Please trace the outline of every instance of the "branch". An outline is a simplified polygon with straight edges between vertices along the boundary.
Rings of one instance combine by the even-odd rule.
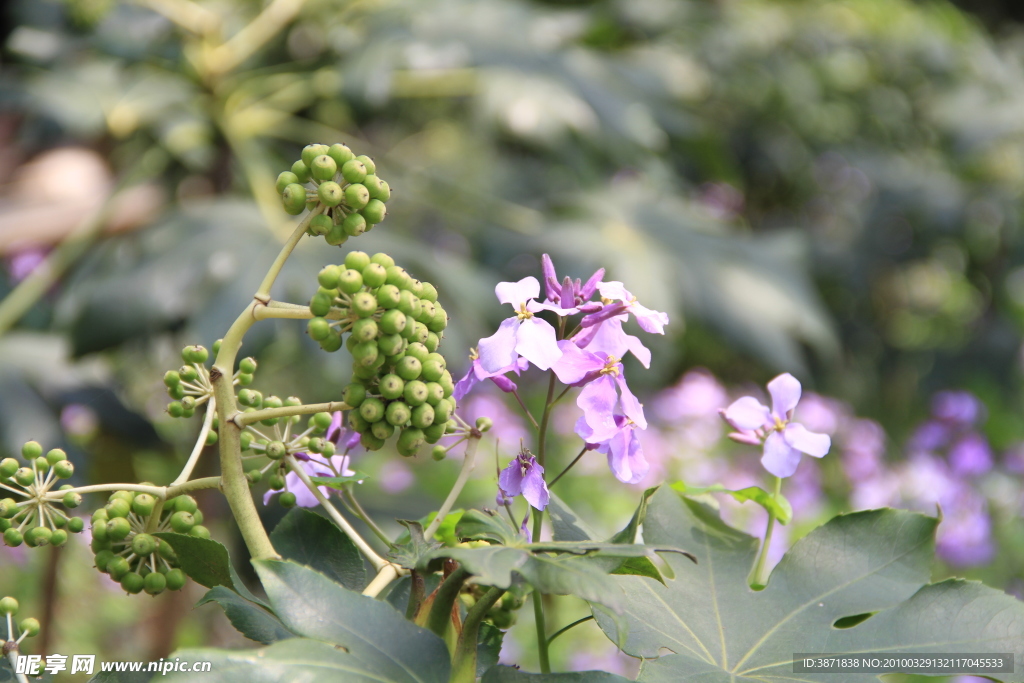
[[[306,404],[295,406],[289,406],[236,413],[229,419],[241,428],[267,419],[312,414],[322,412],[333,412],[352,409],[342,401],[333,402],[314,404]]]
[[[212,427],[213,419],[216,413],[216,399],[211,397],[208,402],[203,424],[192,452],[183,469],[176,479],[172,482],[171,487],[180,484],[188,480],[198,461],[206,444],[206,438]]]
[[[475,454],[481,438],[478,432],[477,434],[471,434],[465,453],[462,468],[454,485],[446,499],[433,520],[424,532],[424,538],[431,539],[454,504],[466,483],[475,465]]]

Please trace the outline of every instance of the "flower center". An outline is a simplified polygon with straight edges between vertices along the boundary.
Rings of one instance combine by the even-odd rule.
[[[522,302],[519,308],[516,312],[517,316],[520,321],[531,318],[535,315],[528,310],[526,302]]]
[[[600,370],[600,375],[611,375],[618,376],[620,373],[620,365],[621,359],[611,356],[606,360],[605,367]]]
[[[479,359],[479,355],[478,351],[476,347],[471,347],[469,355],[469,360],[472,361]]]
[[[773,416],[774,422],[773,430],[781,432],[785,427],[789,420],[785,421],[781,420],[778,416]]]

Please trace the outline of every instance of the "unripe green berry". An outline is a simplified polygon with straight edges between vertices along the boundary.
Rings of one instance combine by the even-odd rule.
[[[394,374],[388,374],[380,379],[379,388],[381,394],[385,399],[392,400],[399,398],[403,393],[405,387],[405,383],[401,378]]]
[[[358,270],[352,269],[345,269],[339,276],[339,289],[348,294],[355,294],[360,291],[363,285],[362,275]]]
[[[337,172],[338,166],[334,159],[325,154],[313,159],[310,167],[313,178],[322,181],[328,181],[332,179]]]
[[[211,537],[210,531],[204,526],[200,525],[196,525],[190,530],[189,535],[195,537],[205,539],[210,539]]]
[[[297,215],[302,213],[306,207],[306,189],[302,184],[294,183],[287,186],[282,193],[282,204],[286,212],[291,215]]]
[[[432,425],[424,429],[425,440],[429,444],[434,444],[444,436],[446,429],[446,424],[442,423]]]
[[[371,424],[371,433],[374,437],[383,441],[391,437],[394,433],[395,427],[385,420],[381,420]]]
[[[290,491],[286,491],[278,496],[278,501],[281,506],[285,508],[293,508],[296,504],[296,495]]]
[[[415,320],[421,311],[421,305],[419,299],[406,289],[401,291],[398,309],[407,315],[411,316]]]
[[[176,496],[172,501],[174,510],[188,512],[194,515],[198,512],[198,506],[194,498],[188,495]]]
[[[403,430],[396,443],[396,447],[400,455],[407,457],[414,456],[420,447],[424,444],[425,438],[422,429],[410,427]]]
[[[331,207],[338,206],[347,195],[343,191],[338,183],[332,181],[328,181],[320,184],[317,190],[317,195],[320,201],[327,206]]]
[[[32,469],[25,467],[21,467],[13,475],[14,480],[21,486],[26,487],[34,483],[35,479],[35,474]]]
[[[0,518],[7,518],[13,516],[18,510],[16,501],[12,498],[0,499]]]
[[[325,214],[319,214],[312,218],[307,229],[308,234],[318,236],[327,235],[334,226],[334,222],[331,217]]]
[[[259,391],[248,389],[243,389],[238,392],[238,400],[241,405],[249,407],[258,407],[262,402],[262,397]]]
[[[347,206],[355,210],[364,209],[370,200],[369,193],[365,186],[359,183],[355,183],[347,186],[344,191],[344,201]],[[364,219],[368,218],[364,214]],[[372,222],[367,220],[368,223]]]
[[[325,290],[320,290],[311,297],[309,306],[311,313],[315,316],[323,317],[329,313],[334,301],[334,297]]]
[[[390,311],[397,308],[401,300],[400,296],[402,292],[395,285],[386,284],[379,287],[376,294],[380,306]],[[401,314],[403,318],[405,314],[400,311],[395,311],[396,314]],[[396,332],[401,332],[401,329],[397,329]],[[404,329],[404,321],[401,328]]]
[[[62,460],[53,465],[53,471],[56,477],[60,479],[67,479],[74,475],[74,466],[69,460]]]
[[[424,324],[417,321],[414,324],[414,332],[412,337],[414,341],[418,341],[424,344],[429,351],[432,345],[436,349],[437,343],[426,344],[430,337],[430,333]]]
[[[36,469],[40,474],[45,474],[50,468],[50,464],[48,460],[44,457],[37,457],[33,462]]]
[[[450,419],[454,409],[449,399],[444,398],[438,402],[434,408],[434,424],[444,424]]]
[[[180,384],[172,387],[168,387],[167,394],[173,399],[179,400],[185,396],[185,387],[180,385]]]
[[[397,287],[401,290],[406,290],[411,280],[411,279],[404,269],[395,265],[390,266],[386,266],[387,278],[386,282]]]
[[[168,589],[174,591],[181,590],[187,582],[186,574],[179,568],[173,568],[166,575],[166,584]]]
[[[403,352],[405,347],[405,340],[398,334],[393,334],[389,335],[383,335],[377,339],[377,342],[380,352],[389,358],[389,362],[397,362],[399,359],[393,357]]]
[[[272,460],[279,460],[286,454],[287,450],[286,445],[280,441],[273,441],[266,446],[265,455]]]
[[[28,530],[24,537],[26,545],[33,547],[46,546],[49,542],[53,533],[48,527],[35,527]]]
[[[422,371],[422,364],[418,359],[410,355],[408,349],[405,356],[396,366],[396,373],[403,379],[407,381],[417,380],[420,376]]]
[[[268,485],[270,489],[275,490],[279,490],[284,488],[285,484],[285,479],[280,473],[275,473],[268,478]]]
[[[151,572],[144,578],[144,589],[147,594],[154,596],[163,592],[167,586],[167,581],[165,575],[158,572]]]
[[[116,556],[111,550],[103,550],[95,553],[94,563],[96,568],[101,572],[106,573],[108,562]]]
[[[62,501],[63,505],[68,508],[71,509],[78,507],[82,502],[82,496],[75,492],[69,492],[64,495]]]
[[[368,451],[376,451],[383,447],[385,441],[375,436],[371,431],[361,433],[360,440],[361,445]]]
[[[314,160],[319,156],[328,154],[330,150],[325,144],[311,144],[304,147],[301,154],[301,161],[308,167],[312,167]]]
[[[445,397],[450,397],[454,389],[454,381],[449,371],[446,370],[438,381],[444,390]]]
[[[354,251],[348,253],[345,258],[344,264],[346,268],[352,269],[361,272],[365,267],[371,263],[370,256],[364,252],[360,251]]]
[[[362,342],[355,345],[352,351],[352,356],[355,363],[360,366],[365,367],[373,366],[377,360],[379,355],[378,347],[372,342]]]
[[[21,621],[19,625],[19,629],[23,634],[27,634],[27,637],[34,637],[38,635],[41,629],[40,622],[34,618],[28,618]]]
[[[181,378],[178,372],[173,370],[170,370],[165,373],[164,378],[164,384],[169,388],[174,387],[179,385],[181,381]]]
[[[13,615],[17,613],[19,609],[19,602],[13,597],[7,596],[0,599],[0,614]]]
[[[146,533],[137,533],[132,540],[131,547],[133,552],[141,557],[145,557],[153,553],[157,547],[157,539],[151,535]]]
[[[187,363],[191,363],[202,364],[206,363],[209,357],[209,353],[207,349],[201,345],[190,345],[183,350],[183,360]]]
[[[368,292],[360,292],[352,295],[352,310],[360,317],[368,317],[374,314],[378,308],[376,298]]]
[[[351,410],[347,416],[347,422],[350,429],[360,433],[365,433],[370,428],[370,424],[360,416],[358,410]]]
[[[443,365],[434,359],[430,359],[422,364],[422,377],[426,380],[432,382],[438,381],[442,376],[445,369]]]
[[[343,401],[349,406],[357,409],[366,397],[366,387],[357,383],[352,383],[347,385],[343,393]]]
[[[43,452],[42,446],[36,441],[27,441],[22,447],[22,456],[27,460],[32,460],[41,456]]]
[[[171,529],[176,533],[187,534],[196,524],[194,517],[191,513],[184,511],[178,511],[171,515],[170,522]]]
[[[427,392],[427,403],[433,406],[437,406],[440,400],[444,398],[443,388],[436,382],[426,382]]]
[[[347,183],[361,183],[365,178],[367,174],[367,170],[364,163],[357,158],[348,161],[343,164],[341,168],[341,173]]]
[[[72,533],[81,533],[84,529],[84,520],[79,517],[70,517],[68,520],[67,529]]]
[[[296,184],[300,182],[299,176],[289,171],[285,171],[280,173],[276,182],[276,189],[278,194],[282,194],[287,186],[292,184]]]
[[[384,418],[385,410],[383,402],[379,399],[374,397],[370,397],[363,401],[359,409],[360,416],[365,420],[370,423],[376,422]]]
[[[191,382],[197,379],[199,373],[193,365],[187,364],[178,369],[178,376],[184,381]]]
[[[337,143],[330,146],[327,153],[336,163],[339,168],[345,163],[355,158],[354,153],[344,144]]]
[[[362,271],[363,281],[369,287],[376,288],[385,284],[387,275],[385,268],[379,264],[375,263],[371,263]]]
[[[438,297],[436,289],[430,282],[422,282],[422,292],[418,296],[422,299],[433,302],[436,302]]]
[[[19,462],[13,458],[5,458],[0,461],[0,480],[4,480],[13,476],[19,470]]]
[[[148,517],[153,511],[156,504],[156,500],[152,495],[145,493],[140,493],[135,496],[131,506],[136,515],[143,517]]]
[[[386,215],[386,207],[384,203],[378,199],[370,198],[360,212],[368,224],[374,225],[382,222]]]
[[[127,500],[123,498],[117,498],[108,502],[108,503],[105,507],[107,511],[109,518],[125,518],[131,510],[131,503]]]
[[[354,158],[363,163],[367,174],[374,174],[376,170],[375,164],[371,158],[365,155],[359,155]]]
[[[105,567],[107,572],[114,581],[119,581],[131,570],[129,562],[122,556],[116,556],[107,560]]]
[[[16,547],[22,544],[24,539],[22,534],[16,527],[10,527],[4,533],[4,543],[9,547]]]
[[[434,422],[435,416],[434,408],[428,404],[425,403],[416,407],[412,410],[411,421],[412,426],[421,429],[431,426]]]
[[[365,318],[355,322],[352,327],[351,332],[352,337],[359,342],[370,342],[377,338],[378,332],[378,327],[376,322],[371,318]]]
[[[345,243],[349,237],[341,224],[334,224],[325,236],[325,241],[332,246],[339,246]]]
[[[292,184],[298,184],[301,188],[301,184],[308,182],[311,177],[310,169],[303,161],[297,160],[291,167],[291,172],[296,178],[295,182],[285,186],[285,189]],[[283,193],[284,190],[278,190]]]
[[[332,414],[327,412],[321,412],[313,415],[312,420],[315,426],[318,431],[324,431],[329,428],[333,420]]]
[[[321,287],[328,289],[335,289],[339,287],[339,279],[342,272],[342,269],[335,265],[327,265],[318,274],[318,282]]]
[[[125,539],[131,533],[131,528],[127,519],[123,517],[115,517],[106,522],[106,532],[107,538],[113,541],[120,541]]]
[[[52,546],[59,547],[65,544],[68,538],[68,533],[63,529],[57,529],[51,532],[48,543]]]
[[[385,413],[385,418],[387,422],[400,428],[409,422],[411,415],[411,411],[408,405],[401,401],[394,401],[388,404]]]
[[[405,384],[403,395],[405,402],[410,406],[419,406],[427,401],[428,394],[427,385],[423,382],[419,380],[412,380]]]
[[[327,318],[321,317],[313,317],[306,325],[306,332],[308,332],[310,337],[317,341],[322,341],[331,336],[331,324],[327,322]]]
[[[258,366],[257,361],[252,357],[246,357],[241,360],[239,364],[239,372],[247,374],[253,374],[256,370]]]
[[[440,461],[446,458],[447,452],[447,448],[443,446],[438,445],[433,448],[431,452],[432,458],[436,461]]]
[[[128,572],[121,578],[120,583],[122,589],[131,594],[137,594],[141,592],[145,585],[145,580],[141,574],[136,572]]]
[[[366,186],[370,194],[371,198],[379,198],[382,192],[382,182],[380,178],[374,174],[368,174],[361,183]]]

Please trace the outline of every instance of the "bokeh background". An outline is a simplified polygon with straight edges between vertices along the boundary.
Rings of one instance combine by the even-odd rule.
[[[452,321],[442,348],[457,376],[468,366],[468,350],[506,315],[491,293],[496,282],[540,275],[540,254],[550,253],[561,273],[585,278],[599,266],[671,321],[663,338],[641,334],[655,354],[651,369],[627,364],[627,376],[654,420],[641,439],[653,471],[635,488],[617,483],[595,453],[555,490],[610,533],[627,518],[644,486],[667,482],[738,487],[763,483],[757,450],[728,442],[717,410],[787,370],[805,383],[798,419],[833,436],[833,452],[819,462],[806,458],[786,488],[796,519],[776,537],[775,558],[804,532],[838,512],[889,505],[942,514],[935,577],[962,574],[1024,596],[1024,421],[1021,416],[1024,309],[1024,32],[1018,3],[887,0],[161,0],[10,0],[0,12],[0,251],[4,265],[0,311],[0,450],[12,454],[29,438],[70,450],[80,483],[173,479],[199,426],[167,418],[161,377],[186,343],[212,344],[250,298],[290,225],[272,185],[308,142],[343,142],[373,158],[394,190],[387,221],[352,247],[389,253],[415,275],[435,283]],[[106,659],[155,659],[185,645],[247,646],[213,605],[192,609],[202,592],[129,597],[92,567],[89,551],[77,538],[63,549],[0,549],[0,594],[13,594],[45,625],[35,653],[95,653]],[[295,322],[271,321],[254,328],[243,351],[261,360],[255,388],[312,401],[337,399],[349,373],[346,353],[324,354]],[[420,517],[439,503],[458,470],[457,453],[442,463],[384,452],[355,460],[369,476],[361,491],[364,505],[383,520]],[[465,501],[488,505],[496,491],[494,452],[503,466],[530,434],[506,397],[482,385],[464,404],[469,416],[491,415],[497,424]],[[555,641],[555,666],[636,671],[589,623]],[[344,252],[318,241],[301,246],[279,282],[276,297],[304,303],[323,264],[340,262]],[[199,498],[211,527],[244,569],[245,551],[217,494]],[[576,454],[574,401],[566,399],[556,415],[555,472]],[[505,660],[535,666],[528,614],[506,639]],[[720,501],[724,516],[754,534],[764,529],[760,511]],[[564,598],[553,605],[556,626],[587,614],[583,603]],[[541,400],[541,376],[526,374],[520,385],[529,404]],[[268,525],[283,513],[270,505]]]

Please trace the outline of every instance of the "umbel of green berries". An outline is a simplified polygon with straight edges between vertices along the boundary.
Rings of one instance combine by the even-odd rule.
[[[361,443],[369,450],[378,450],[398,430],[397,448],[402,455],[413,456],[424,443],[435,443],[444,435],[456,407],[453,396],[454,383],[443,356],[437,352],[448,318],[438,300],[436,288],[429,283],[414,279],[388,255],[381,253],[371,256],[355,250],[346,255],[344,264],[326,266],[318,275],[319,288],[310,301],[310,310],[316,316],[308,322],[308,333],[326,351],[336,351],[344,344],[353,357],[353,380],[345,389],[343,399],[352,408],[347,417],[349,426],[361,434]]]
[[[177,418],[188,418],[194,416],[196,409],[213,397],[214,389],[209,370],[206,365],[211,356],[210,352],[201,345],[184,346],[181,354],[184,363],[179,369],[167,371],[164,376],[164,383],[168,394],[172,399],[167,408],[168,415]],[[256,360],[250,356],[241,360],[233,378],[233,385],[245,387],[252,384],[257,366]],[[207,446],[217,442],[216,424],[207,435]],[[213,344],[213,356],[218,353],[221,341],[219,340]]]
[[[186,574],[179,568],[176,554],[168,543],[153,534],[161,532],[173,532],[209,539],[209,531],[201,525],[203,516],[194,499],[186,495],[168,499],[158,512],[158,500],[149,494],[126,491],[118,491],[111,494],[107,504],[92,514],[92,549],[95,554],[95,566],[119,583],[126,592],[134,594],[144,591],[154,596],[166,590],[179,590],[186,584]],[[151,525],[152,515],[159,515],[158,521]]]
[[[67,515],[55,506],[58,502],[68,509],[76,507],[83,501],[80,495],[70,491],[61,496],[58,492],[72,487],[64,484],[55,492],[51,489],[61,480],[71,478],[75,469],[61,448],[52,449],[44,455],[42,447],[38,442],[28,441],[22,448],[23,462],[11,457],[0,460],[0,495],[13,494],[9,497],[0,498],[0,529],[5,544],[13,548],[24,543],[31,547],[48,545],[61,546],[67,541],[69,534],[83,531],[84,523],[81,518]]]
[[[33,637],[39,634],[41,626],[38,620],[34,618],[24,618],[18,624],[18,629],[21,634],[20,636],[12,629],[7,633],[6,640],[18,642],[23,638],[28,637]],[[20,608],[18,601],[13,597],[9,596],[0,597],[0,629],[5,628],[3,624],[6,620],[7,626],[13,626],[15,622],[13,618],[18,612]],[[0,643],[4,642],[5,638],[0,637]]]
[[[330,245],[341,245],[350,237],[362,234],[384,219],[386,212],[385,203],[389,200],[391,193],[388,183],[377,176],[375,163],[365,155],[356,156],[345,144],[312,144],[304,147],[300,159],[293,164],[290,171],[285,171],[278,176],[276,187],[281,196],[284,208],[289,214],[298,215],[308,208],[312,210],[321,204],[324,208],[323,213],[313,218],[307,230],[312,235],[323,235]]]

